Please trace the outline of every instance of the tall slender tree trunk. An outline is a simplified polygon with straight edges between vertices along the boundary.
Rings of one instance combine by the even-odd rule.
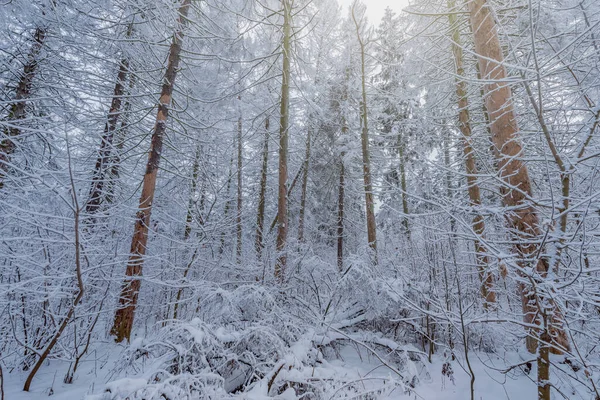
[[[33,37],[33,42],[30,49],[15,91],[15,98],[8,108],[9,112],[5,120],[7,124],[4,130],[4,134],[0,141],[0,189],[4,188],[4,181],[10,167],[11,157],[16,148],[15,139],[22,135],[22,130],[19,125],[20,121],[26,118],[27,114],[27,102],[31,98],[33,81],[37,73],[40,59],[40,54],[47,36],[47,28],[43,27],[37,27]]]
[[[361,108],[361,140],[363,164],[363,175],[365,195],[365,201],[368,244],[371,249],[374,263],[377,264],[378,260],[377,249],[376,228],[376,224],[374,208],[374,197],[371,172],[369,145],[368,130],[368,112],[366,86],[365,51],[365,44],[360,32],[361,26],[354,13],[356,7],[352,6],[352,15],[356,29],[356,33],[360,48],[361,60],[361,89],[362,93]]]
[[[127,97],[127,96],[131,94],[134,86],[135,80],[134,76],[130,74],[128,91],[119,117],[120,121],[120,126],[116,131],[113,140],[113,150],[111,154],[111,158],[109,162],[110,168],[107,175],[106,182],[107,186],[105,190],[104,202],[109,203],[113,203],[117,187],[117,182],[120,176],[121,160],[121,156],[126,140],[129,124],[126,118],[131,108],[131,101]]]
[[[229,214],[231,206],[231,197],[230,199],[231,191],[232,180],[233,168],[233,163],[234,159],[232,155],[230,162],[228,177],[226,188],[226,201],[224,209],[224,219],[227,225],[229,222]],[[225,242],[226,236],[226,230],[229,230],[228,226],[227,228],[221,231],[220,243],[218,253],[223,254],[225,249],[226,241]]]
[[[177,27],[170,46],[168,63],[163,82],[156,121],[151,140],[151,145],[146,170],[142,184],[142,191],[131,244],[130,256],[126,270],[126,277],[119,300],[119,307],[115,313],[114,322],[111,332],[117,342],[130,339],[141,282],[140,278],[147,246],[149,225],[162,149],[169,107],[171,102],[174,85],[178,70],[184,33],[183,31],[188,22],[187,17],[192,0],[184,0],[178,11]]]
[[[510,87],[507,81],[506,69],[503,63],[503,55],[494,18],[489,6],[485,0],[472,0],[468,2],[470,14],[470,20],[482,78],[486,83],[484,87],[486,108],[490,118],[490,128],[498,162],[499,174],[505,185],[503,192],[503,203],[513,211],[506,212],[506,219],[511,229],[514,240],[514,248],[520,259],[519,263],[522,268],[532,271],[534,275],[527,275],[523,271],[523,279],[529,279],[534,282],[546,277],[548,270],[548,259],[538,256],[541,252],[539,241],[541,231],[537,211],[528,199],[532,195],[531,184],[527,167],[522,161],[523,149],[518,136],[519,129],[516,120]],[[540,317],[538,313],[549,312],[551,321],[548,326],[553,351],[560,354],[562,349],[569,349],[569,343],[562,325],[563,318],[560,311],[551,300],[536,292],[539,287],[521,283],[520,288],[525,323],[540,325]],[[530,352],[535,353],[540,335],[540,328],[527,328],[528,335],[527,347]]]
[[[307,134],[305,154],[303,169],[302,181],[301,194],[299,216],[298,236],[298,240],[300,243],[304,242],[304,229],[305,223],[306,203],[307,193],[308,177],[310,160],[311,148],[311,144],[312,128],[309,128]]]
[[[200,161],[202,150],[200,146],[197,149],[193,167],[191,184],[186,221],[184,232],[184,242],[188,241],[191,234],[194,217],[195,198],[197,193],[197,184],[199,175]],[[186,279],[198,253],[198,246],[196,246],[192,256],[185,269],[183,275],[183,281],[182,286],[179,287],[177,292],[173,310],[173,318],[175,321],[178,317],[178,312],[182,295],[183,295],[184,287]],[[204,181],[201,187],[200,209],[202,213],[204,206],[205,197],[204,188]],[[203,219],[201,214],[198,219],[200,224],[203,224]]]
[[[397,138],[399,165],[400,178],[402,206],[404,216],[402,222],[408,239],[410,240],[411,234],[408,218],[409,212],[407,196],[407,185],[405,165],[404,152],[404,144],[402,139],[402,135],[399,133]]]
[[[242,134],[242,127],[241,98],[241,94],[238,98],[238,111],[237,136],[237,202],[236,225],[236,263],[241,265],[242,259],[242,208],[243,204],[242,193],[243,186],[242,185],[243,149]]]
[[[459,128],[462,134],[463,148],[467,177],[468,193],[471,207],[475,209],[475,215],[472,221],[472,228],[477,236],[474,242],[476,255],[476,261],[481,283],[481,291],[484,302],[484,309],[490,305],[496,303],[496,295],[494,289],[494,279],[489,270],[489,260],[484,247],[479,238],[484,236],[485,226],[484,218],[476,209],[481,206],[480,188],[477,182],[477,170],[474,149],[471,144],[472,138],[472,132],[470,122],[469,108],[463,63],[463,55],[459,27],[455,13],[455,0],[449,0],[448,3],[450,28],[452,32],[452,48],[457,78],[456,83],[456,92],[458,100],[459,120]]]
[[[280,113],[279,174],[278,193],[278,212],[277,216],[278,230],[276,245],[278,256],[274,272],[275,278],[280,284],[284,281],[287,258],[285,250],[287,239],[288,228],[287,205],[288,198],[287,189],[287,173],[289,110],[290,56],[291,58],[291,0],[282,0],[283,6],[283,15],[284,19],[283,26],[282,50],[283,54],[282,79]]]
[[[120,63],[112,99],[100,145],[92,179],[89,196],[86,205],[86,212],[89,214],[95,214],[99,209],[106,197],[104,187],[108,178],[107,174],[111,169],[110,162],[113,158],[114,148],[113,144],[119,118],[121,114],[126,82],[130,73],[130,63],[128,58],[124,57]],[[132,22],[127,29],[126,38],[131,36],[133,28]]]
[[[199,175],[200,161],[201,156],[202,152],[202,147],[198,146],[194,160],[189,198],[188,203],[188,207],[186,215],[186,223],[184,231],[184,240],[188,240],[191,234],[192,226],[194,215],[194,208],[195,198],[197,190],[197,183]]]
[[[270,120],[268,115],[265,120],[265,132],[263,148],[263,156],[261,172],[257,218],[257,222],[255,246],[258,260],[262,259],[263,242],[265,211],[265,198],[267,186],[268,160],[268,153]]]
[[[303,172],[304,167],[303,163],[300,168],[298,170],[294,178],[289,186],[287,186],[287,194],[288,198],[292,195],[293,191]],[[269,233],[270,234],[276,226],[278,222],[278,214],[276,214],[272,221],[270,226]]]
[[[453,188],[450,169],[451,169],[450,144],[449,132],[443,132],[443,136],[442,141],[443,151],[444,163],[446,170],[444,176],[446,187],[446,195],[451,204],[453,204]],[[451,214],[450,219],[450,230],[453,236],[455,236],[457,231],[456,228],[456,222],[453,216]]]
[[[338,271],[342,272],[344,268],[344,258],[345,214],[345,157],[346,153],[343,150],[340,155],[339,168],[338,200],[337,231],[337,261]],[[342,117],[342,125],[341,132],[342,136],[346,135],[348,131],[347,123],[345,117]]]

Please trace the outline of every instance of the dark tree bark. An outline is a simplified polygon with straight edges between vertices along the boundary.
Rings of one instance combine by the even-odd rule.
[[[27,102],[31,97],[33,86],[33,81],[37,73],[40,60],[40,54],[47,36],[47,28],[42,27],[38,27],[33,36],[33,42],[29,51],[27,59],[15,91],[15,98],[8,108],[9,112],[5,120],[6,126],[4,130],[4,134],[0,141],[0,190],[4,187],[5,178],[10,168],[11,157],[16,148],[15,140],[22,135],[22,129],[19,125],[20,121],[24,120],[27,115]]]
[[[345,165],[344,161],[345,153],[343,150],[340,155],[339,167],[338,200],[337,230],[337,261],[338,271],[342,272],[344,268],[344,240],[345,232],[344,234],[345,222]],[[346,119],[342,117],[342,126],[341,133],[344,137],[347,134],[348,130]]]
[[[126,82],[130,74],[130,63],[128,58],[123,58],[120,63],[112,99],[100,145],[92,179],[89,196],[86,205],[86,212],[89,214],[95,214],[99,209],[106,198],[105,186],[110,178],[109,173],[112,169],[110,164],[114,157],[114,140],[117,129],[118,121],[121,115]],[[126,38],[131,36],[133,28],[133,22],[128,28]]]
[[[257,215],[257,222],[255,246],[257,257],[260,261],[262,258],[264,225],[265,215],[265,199],[267,184],[268,162],[268,152],[270,120],[268,116],[265,120],[265,134],[263,148],[263,156],[261,172],[259,197]]]
[[[242,238],[243,234],[242,229],[242,216],[243,200],[242,196],[243,188],[242,172],[243,162],[242,121],[241,104],[238,104],[238,111],[237,136],[237,202],[236,225],[236,263],[241,265],[242,259]],[[241,96],[238,96],[238,102],[241,102]]]

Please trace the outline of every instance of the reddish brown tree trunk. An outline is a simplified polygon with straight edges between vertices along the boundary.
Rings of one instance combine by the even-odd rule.
[[[33,80],[36,75],[39,63],[40,54],[46,38],[47,32],[47,28],[38,27],[35,32],[33,38],[33,43],[29,51],[26,63],[23,67],[23,71],[16,88],[15,97],[12,103],[9,107],[9,113],[6,120],[8,126],[4,129],[4,133],[5,137],[0,141],[0,190],[4,185],[4,180],[10,166],[10,159],[16,148],[16,144],[14,140],[19,137],[22,133],[21,127],[18,125],[20,121],[26,118],[27,112],[27,102],[31,96]]]
[[[459,29],[455,14],[455,0],[450,0],[448,4],[449,10],[449,20],[452,33],[452,48],[457,76],[456,85],[456,93],[458,98],[459,120],[459,127],[463,137],[463,146],[467,176],[468,193],[471,207],[478,208],[481,204],[480,188],[477,182],[477,170],[474,150],[471,144],[472,135],[466,86],[464,78],[463,55]],[[496,295],[494,289],[494,279],[489,270],[489,260],[480,239],[484,235],[485,225],[483,217],[476,210],[476,214],[473,218],[472,226],[477,237],[474,242],[476,254],[476,261],[481,283],[481,291],[484,302],[484,308],[488,308],[488,305],[496,303]]]
[[[531,183],[526,165],[522,162],[523,149],[518,136],[519,129],[516,120],[510,87],[507,81],[507,75],[501,46],[494,17],[486,0],[470,0],[469,5],[471,26],[482,79],[486,83],[484,87],[486,109],[490,118],[490,129],[498,163],[499,175],[506,185],[502,191],[504,204],[512,210],[506,213],[506,218],[514,240],[514,248],[520,259],[520,265],[524,268],[530,267],[539,278],[543,279],[548,273],[548,261],[539,255],[542,250],[539,243],[540,233],[540,225],[537,212],[529,200],[532,194]],[[553,304],[549,311],[552,322],[549,326],[554,352],[560,353],[562,349],[569,349],[569,343],[562,325],[562,314],[548,298],[539,303],[540,293],[535,294],[536,287],[521,283],[520,288],[525,323],[540,324],[540,314],[544,306],[543,301]],[[535,352],[540,329],[528,329],[527,347],[530,352]],[[530,279],[524,273],[522,279]],[[533,275],[532,280],[538,279]]]
[[[168,109],[171,102],[175,80],[177,75],[183,38],[183,30],[188,22],[187,16],[192,0],[184,0],[179,9],[177,28],[170,47],[167,69],[165,74],[158,107],[158,111],[150,148],[146,170],[142,184],[142,191],[132,239],[129,261],[126,270],[126,277],[119,300],[119,307],[115,314],[114,323],[111,331],[117,343],[130,338],[141,282],[140,277],[147,245],[151,213],[155,191],[156,181],[168,116]]]

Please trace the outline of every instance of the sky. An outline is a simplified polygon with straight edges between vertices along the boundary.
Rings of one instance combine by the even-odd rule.
[[[377,25],[381,19],[384,14],[384,10],[388,6],[394,10],[397,14],[400,13],[401,9],[408,5],[408,0],[363,0],[367,7],[367,12],[368,18],[371,24]],[[345,8],[349,7],[353,0],[339,0],[339,3]]]

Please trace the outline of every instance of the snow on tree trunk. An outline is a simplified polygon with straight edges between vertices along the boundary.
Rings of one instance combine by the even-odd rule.
[[[448,4],[450,25],[452,34],[452,49],[457,77],[456,82],[456,93],[458,100],[458,110],[459,128],[462,134],[463,150],[465,158],[465,164],[467,175],[468,194],[471,207],[476,208],[481,206],[481,200],[480,189],[477,180],[478,171],[476,166],[475,153],[472,144],[472,131],[470,122],[469,107],[463,62],[463,54],[457,18],[453,13],[455,9],[455,0],[450,0]],[[480,238],[484,236],[485,224],[483,216],[477,211],[472,221],[473,230],[477,236],[474,242],[476,253],[476,259],[481,285],[481,291],[485,308],[496,302],[496,294],[494,288],[494,278],[489,269],[489,260]]]
[[[0,142],[0,189],[4,188],[4,181],[10,167],[11,157],[16,148],[15,140],[23,133],[19,123],[27,117],[27,102],[31,96],[33,82],[38,70],[40,54],[47,35],[47,28],[43,27],[37,27],[33,37],[33,42],[29,51],[27,59],[15,90],[15,95],[14,99],[8,108],[9,113],[6,119],[8,125],[4,130],[4,136]]]
[[[352,8],[352,15],[356,29],[356,33],[360,48],[361,64],[361,87],[362,97],[360,106],[361,110],[361,136],[363,177],[364,185],[368,244],[372,252],[373,260],[376,265],[378,261],[377,250],[376,225],[374,207],[374,197],[371,173],[371,168],[369,146],[368,123],[368,112],[366,86],[365,53],[365,43],[361,35],[362,21],[358,21],[355,12],[355,3]]]
[[[506,212],[506,218],[515,242],[514,249],[518,256],[522,279],[534,283],[540,282],[546,277],[548,270],[548,260],[539,255],[541,251],[539,242],[541,233],[538,215],[530,199],[532,195],[531,182],[526,164],[522,161],[524,154],[519,135],[519,129],[513,104],[511,89],[507,81],[507,72],[503,63],[504,59],[493,14],[487,0],[473,0],[468,3],[475,47],[482,79],[485,83],[484,90],[486,107],[491,123],[490,129],[498,163],[499,174],[505,185],[502,191],[503,202],[510,210]],[[552,322],[549,326],[553,352],[559,353],[569,349],[569,342],[562,326],[563,316],[550,299],[544,299],[536,286],[521,282],[519,286],[522,299],[524,318],[526,323],[540,324],[538,313],[546,307],[545,302],[553,303],[550,310]],[[540,332],[538,328],[528,328],[527,347],[530,352],[535,353]]]
[[[283,6],[283,15],[284,19],[283,26],[282,50],[283,54],[280,114],[280,137],[279,160],[278,205],[277,221],[278,229],[276,244],[278,255],[275,267],[275,279],[281,283],[284,281],[287,258],[285,251],[288,231],[288,218],[287,214],[288,204],[287,176],[288,164],[288,140],[289,118],[290,63],[291,51],[291,2],[288,0],[282,0]]]
[[[111,331],[117,342],[121,342],[125,339],[130,339],[141,282],[140,278],[147,246],[149,225],[162,149],[168,114],[168,109],[171,102],[174,85],[178,70],[184,33],[183,30],[188,22],[187,16],[192,0],[184,0],[178,11],[177,30],[173,37],[169,52],[168,63],[163,82],[154,131],[152,135],[149,155],[145,173],[142,184],[142,191],[139,203],[139,210],[136,217],[130,252],[130,257],[126,269],[126,278],[124,282],[119,300],[119,307],[116,311]]]

